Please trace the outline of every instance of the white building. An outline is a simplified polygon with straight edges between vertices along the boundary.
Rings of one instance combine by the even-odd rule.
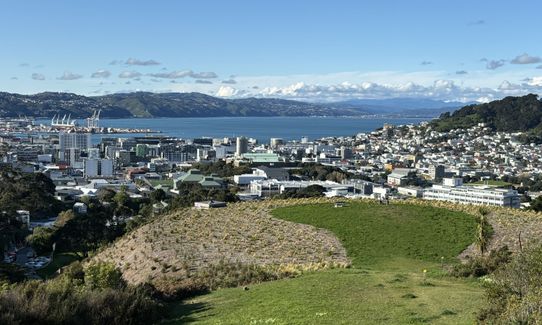
[[[444,178],[443,181],[443,185],[455,187],[463,185],[463,179],[459,177],[456,177],[452,178]]]
[[[341,189],[334,192],[337,194],[340,193],[342,189],[348,188],[348,186],[334,182],[330,181],[282,181],[275,179],[269,179],[267,180],[255,180],[250,182],[249,190],[250,189],[250,194],[254,194],[260,197],[268,197],[277,194],[281,194],[286,191],[293,190],[298,190],[313,185],[317,185],[321,186],[325,188],[326,192],[331,192],[337,189]]]
[[[234,182],[238,185],[242,186],[246,186],[250,184],[252,181],[259,180],[263,180],[267,179],[267,177],[263,175],[258,175],[254,173],[252,174],[248,174],[234,175]]]
[[[423,189],[419,187],[406,186],[404,187],[398,187],[397,189],[398,193],[403,195],[408,196],[420,198],[423,196]]]
[[[433,185],[433,187],[425,190],[423,195],[423,199],[447,201],[456,203],[482,205],[503,206],[505,207],[520,208],[520,197],[516,190],[485,187],[465,186]]]

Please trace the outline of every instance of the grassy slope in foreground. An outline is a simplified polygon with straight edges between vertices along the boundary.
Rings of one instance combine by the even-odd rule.
[[[334,208],[332,204],[301,205],[279,208],[273,212],[276,217],[328,229],[335,233],[342,242],[353,261],[354,268],[311,273],[294,279],[283,280],[252,286],[247,292],[239,288],[219,290],[210,294],[193,299],[178,307],[171,323],[188,322],[192,321],[215,324],[336,324],[411,323],[469,324],[474,322],[474,316],[481,304],[482,290],[473,282],[442,276],[440,269],[440,256],[450,263],[472,241],[476,227],[474,218],[466,214],[437,208],[411,205],[382,205],[360,202],[341,208]],[[428,269],[428,278],[424,280],[422,269]]]

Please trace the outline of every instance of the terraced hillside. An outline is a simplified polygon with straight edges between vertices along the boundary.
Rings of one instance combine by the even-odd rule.
[[[290,268],[307,268],[311,269],[338,265],[342,266],[350,264],[345,251],[338,239],[329,231],[273,218],[270,214],[270,206],[265,204],[233,204],[224,209],[203,210],[185,209],[163,216],[125,236],[109,247],[95,256],[96,260],[111,261],[121,268],[125,279],[132,284],[147,282],[155,283],[164,280],[180,281],[195,277],[215,267],[231,265],[262,266]]]

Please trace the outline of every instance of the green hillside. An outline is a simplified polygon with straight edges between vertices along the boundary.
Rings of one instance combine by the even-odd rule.
[[[251,286],[246,291],[241,288],[223,289],[174,305],[168,324],[196,323],[201,324],[389,324],[472,324],[483,301],[483,289],[473,280],[450,278],[442,269],[442,256],[446,264],[457,262],[456,256],[473,241],[476,220],[468,214],[436,208],[411,205],[381,205],[372,203],[358,202],[342,208],[334,208],[332,203],[290,206],[276,209],[273,213],[275,217],[294,222],[307,224],[332,231],[341,241],[353,263],[353,268],[322,271],[306,274],[296,278],[265,283]]]
[[[515,132],[523,132],[530,131],[537,135],[541,133],[542,129],[542,103],[534,93],[520,97],[507,97],[503,99],[482,104],[466,106],[452,113],[445,113],[441,115],[439,119],[435,120],[431,124],[436,130],[445,132],[452,129],[473,127],[479,123],[484,123],[494,131]]]

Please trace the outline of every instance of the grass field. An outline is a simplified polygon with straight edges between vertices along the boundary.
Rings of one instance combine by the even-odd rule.
[[[166,180],[149,180],[149,181],[154,187],[160,185],[173,187],[173,180],[169,179],[164,179]]]
[[[476,182],[472,183],[468,183],[464,185],[485,185],[497,187],[507,187],[513,185],[513,184],[508,182],[497,180],[485,180]]]
[[[473,280],[465,280],[448,277],[442,269],[441,258],[447,263],[455,263],[457,255],[473,241],[476,223],[473,217],[463,213],[430,207],[407,205],[380,205],[372,203],[358,202],[342,208],[334,208],[332,204],[302,205],[278,208],[272,212],[278,218],[331,230],[341,240],[353,262],[353,268],[322,271],[306,274],[297,278],[271,282],[250,286],[249,291],[239,288],[223,289],[174,305],[168,324],[194,323],[209,324],[376,324],[380,323],[397,324],[473,324],[476,313],[483,303],[483,289]]]
[[[332,231],[344,245],[354,266],[366,268],[381,268],[395,263],[395,258],[410,259],[418,265],[423,265],[418,261],[436,262],[440,263],[443,256],[447,262],[455,261],[456,256],[472,242],[475,235],[476,222],[473,217],[463,213],[428,207],[408,205],[382,205],[374,203],[351,203],[348,207],[336,208],[331,204],[289,206],[273,210],[273,215],[284,220],[313,225],[319,228],[324,228]]]

